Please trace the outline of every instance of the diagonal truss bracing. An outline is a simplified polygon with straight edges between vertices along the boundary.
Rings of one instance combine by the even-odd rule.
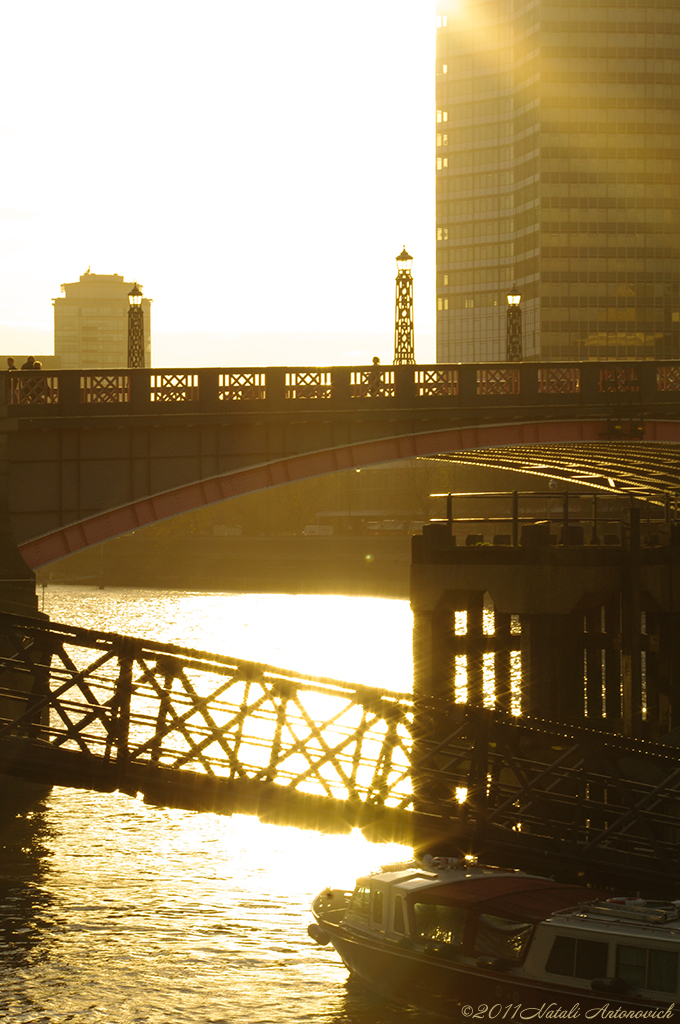
[[[680,895],[680,758],[674,748],[468,705],[413,701],[411,696],[170,645],[0,613],[0,771],[49,784],[140,794],[152,802],[224,813],[252,813],[271,821],[342,832],[359,826],[375,838],[404,841],[439,852],[473,854],[489,862],[570,877],[582,873],[599,884],[634,882],[635,889]]]
[[[1,616],[0,697],[4,711],[0,725],[0,744],[30,738],[39,754],[49,743],[50,751],[79,752],[88,771],[95,759],[114,767],[122,784],[132,767],[193,772],[224,781],[276,782],[278,786],[335,800],[409,804],[408,750],[410,746],[409,697],[218,655],[52,623]]]

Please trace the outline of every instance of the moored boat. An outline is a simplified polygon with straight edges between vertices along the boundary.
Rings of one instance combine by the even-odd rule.
[[[458,1021],[464,1018],[515,1020],[576,1017],[680,1020],[678,962],[680,951],[680,901],[654,901],[623,897],[528,874],[442,858],[391,866],[358,879],[354,892],[327,888],[312,901],[313,922],[308,934],[320,945],[332,943],[349,971],[373,991],[391,1000],[434,1011]]]

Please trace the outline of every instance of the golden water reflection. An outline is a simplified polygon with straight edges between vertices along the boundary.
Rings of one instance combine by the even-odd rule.
[[[328,835],[260,823],[255,817],[229,817],[149,806],[127,796],[55,789],[7,861],[0,858],[0,918],[16,922],[0,945],[0,1015],[16,1024],[298,1024],[420,1024],[430,1018],[416,1011],[392,1007],[347,984],[347,974],[333,950],[316,946],[306,934],[311,898],[324,886],[352,887],[357,874],[411,854],[406,848],[369,844],[359,833]],[[411,614],[407,602],[270,596],[210,595],[49,587],[45,607],[54,620],[142,636],[365,683],[407,690],[410,685]]]

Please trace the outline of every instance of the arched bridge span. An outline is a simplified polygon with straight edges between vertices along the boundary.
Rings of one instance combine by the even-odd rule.
[[[8,431],[9,511],[22,555],[35,568],[103,540],[199,507],[294,480],[408,458],[446,456],[465,462],[542,472],[601,486],[655,487],[669,492],[680,488],[680,365],[649,363],[483,364],[384,367],[378,375],[368,367],[80,371],[9,375],[5,424]]]

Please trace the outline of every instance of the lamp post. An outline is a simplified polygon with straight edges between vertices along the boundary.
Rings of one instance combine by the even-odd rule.
[[[522,324],[520,303],[521,299],[521,294],[514,283],[512,288],[507,295],[508,308],[507,309],[506,354],[507,361],[522,361]]]
[[[144,368],[144,319],[142,305],[142,292],[136,282],[128,296],[129,300],[128,319],[128,359],[127,364],[128,368]]]
[[[413,259],[407,252],[404,245],[403,251],[396,258],[398,271],[396,281],[395,326],[395,340],[394,365],[415,364],[414,345],[413,300],[413,281],[411,270]]]

